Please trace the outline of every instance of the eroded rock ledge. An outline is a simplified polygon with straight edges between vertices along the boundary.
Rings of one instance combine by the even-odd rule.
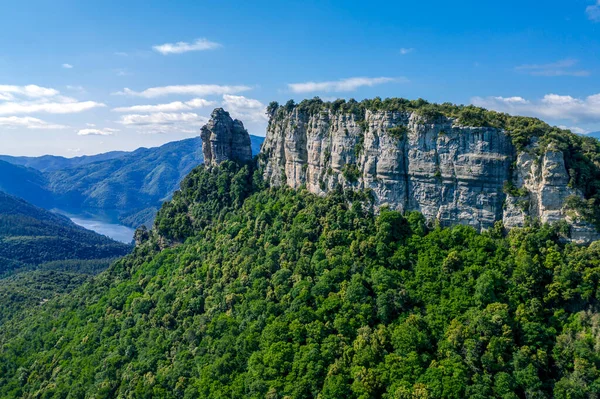
[[[436,117],[433,121],[413,111],[366,111],[364,119],[353,114],[328,110],[312,113],[303,112],[297,107],[290,109],[281,108],[272,113],[265,141],[261,150],[266,179],[274,186],[285,184],[295,188],[303,185],[313,193],[324,194],[341,184],[344,188],[372,189],[377,206],[387,205],[401,211],[418,210],[430,220],[438,220],[442,225],[463,224],[472,226],[479,230],[489,229],[501,219],[508,228],[523,226],[529,217],[546,222],[565,220],[571,225],[571,239],[583,244],[600,238],[594,226],[581,220],[566,209],[565,202],[569,196],[583,196],[578,190],[569,187],[569,177],[562,152],[549,146],[540,158],[527,151],[517,151],[505,131],[497,128],[461,126],[454,118]],[[513,195],[504,188],[508,181],[518,194]]]
[[[212,113],[209,122],[201,128],[202,149],[206,165],[217,165],[226,160],[233,160],[245,162],[252,159],[251,142],[250,137],[242,122],[236,119],[232,119],[228,112],[220,108],[216,108]]]

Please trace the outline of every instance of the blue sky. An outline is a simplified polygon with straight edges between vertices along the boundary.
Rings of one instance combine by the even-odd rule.
[[[251,134],[264,135],[266,123],[263,107],[271,101],[299,100],[319,96],[323,98],[420,97],[435,102],[473,103],[509,113],[537,116],[553,124],[570,127],[579,132],[600,131],[600,0],[507,1],[502,2],[462,1],[230,1],[212,2],[190,1],[28,1],[3,5],[0,22],[0,153],[19,155],[54,154],[72,156],[155,145],[196,135],[214,106],[223,106],[244,122]]]

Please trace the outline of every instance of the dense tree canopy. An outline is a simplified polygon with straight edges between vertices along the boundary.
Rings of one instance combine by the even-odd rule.
[[[264,188],[250,164],[241,167],[228,163],[210,170],[199,167],[184,181],[181,192],[159,213],[156,230],[133,252],[70,296],[45,303],[43,310],[0,332],[0,397],[81,398],[377,398],[584,398],[600,394],[599,316],[597,306],[600,271],[600,245],[584,247],[563,243],[558,227],[535,225],[505,233],[500,225],[483,235],[466,226],[443,228],[427,226],[421,214],[383,210],[375,216],[367,193],[336,191],[322,199],[303,190]],[[177,245],[162,250],[169,243]]]

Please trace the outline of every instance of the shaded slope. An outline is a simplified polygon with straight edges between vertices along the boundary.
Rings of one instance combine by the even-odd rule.
[[[39,266],[47,262],[75,260],[83,262],[90,260],[113,258],[122,256],[129,252],[130,246],[116,242],[106,237],[85,229],[74,224],[67,218],[34,206],[21,199],[0,192],[0,274],[22,267],[32,267]]]
[[[0,160],[0,190],[24,199],[34,205],[46,208],[52,208],[54,205],[54,199],[53,195],[48,188],[48,183],[46,177],[40,172],[34,169],[8,163]]]

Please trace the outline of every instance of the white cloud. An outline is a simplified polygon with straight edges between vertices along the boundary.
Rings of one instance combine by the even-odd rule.
[[[61,95],[59,91],[55,89],[42,87],[34,85],[22,86],[0,85],[0,115],[12,115],[42,113],[63,114],[77,113],[100,107],[104,107],[104,104],[93,101],[79,101],[73,98]]]
[[[564,59],[553,63],[541,64],[529,64],[518,66],[514,70],[534,76],[544,76],[548,77],[561,76],[566,76],[585,77],[590,75],[590,71],[579,69],[573,69],[578,64],[578,60],[572,59]]]
[[[577,98],[566,95],[548,94],[536,101],[530,101],[520,97],[475,97],[470,101],[475,105],[480,106],[502,112],[506,112],[512,114],[532,116],[554,120],[570,120],[576,123],[596,123],[600,122],[600,93],[583,98]]]
[[[199,98],[184,102],[178,101],[166,104],[148,105],[139,105],[127,107],[119,107],[112,110],[116,112],[140,112],[144,113],[161,112],[173,112],[189,110],[215,105],[215,102]]]
[[[591,21],[598,22],[600,22],[600,0],[597,0],[596,4],[595,5],[591,5],[586,8],[586,13],[588,17]]]
[[[35,85],[20,86],[10,85],[0,85],[0,100],[10,100],[14,98],[14,96],[22,96],[30,98],[35,98],[52,97],[58,95],[60,92],[57,90],[51,88],[47,88]]]
[[[122,116],[119,123],[130,126],[133,125],[139,126],[150,125],[170,125],[183,122],[197,124],[205,123],[208,119],[200,116],[195,113],[172,113],[158,112],[160,113],[146,114],[130,114]]]
[[[92,101],[85,101],[83,102],[63,100],[58,102],[40,101],[14,102],[8,102],[0,103],[0,115],[30,114],[35,113],[68,114],[81,112],[100,107],[105,107],[105,104]]]
[[[335,81],[315,82],[293,83],[288,85],[291,91],[295,93],[324,92],[344,92],[353,91],[361,87],[366,86],[370,87],[381,84],[395,82],[406,82],[407,78],[376,77],[378,78],[358,77],[351,78]]]
[[[80,85],[68,85],[65,87],[69,90],[78,92],[83,93],[87,92],[86,91],[84,87]]]
[[[573,133],[582,134],[586,134],[591,132],[587,129],[582,128],[577,126],[571,126],[559,125],[558,127],[562,129],[569,130],[573,132]]]
[[[235,86],[221,85],[208,85],[203,84],[199,85],[176,85],[150,88],[140,92],[134,91],[128,88],[124,88],[123,91],[113,93],[113,95],[123,95],[150,98],[171,95],[194,95],[201,96],[216,95],[233,94],[245,91],[251,90],[251,87],[240,85]]]
[[[414,48],[401,48],[400,50],[400,54],[402,55],[406,55],[413,52],[414,50]]]
[[[153,46],[153,50],[160,53],[164,55],[186,53],[184,52],[199,51],[212,50],[221,47],[219,43],[212,42],[204,38],[196,39],[193,43],[182,42],[172,43],[168,43],[160,45]]]
[[[269,120],[266,114],[266,106],[260,101],[242,96],[230,95],[227,94],[223,96],[223,107],[231,113],[234,118],[241,119],[244,123],[245,121],[258,122],[265,122]]]
[[[96,135],[97,136],[107,136],[112,135],[120,130],[116,129],[107,128],[103,129],[98,129],[88,128],[86,129],[80,129],[77,133],[77,135],[82,136]]]
[[[62,67],[66,69],[72,69],[73,67],[73,65],[67,63],[63,63],[65,64],[62,64]]]
[[[81,149],[79,148],[67,148],[67,152],[77,153],[81,152]]]
[[[0,117],[0,126],[11,128],[17,128],[40,129],[63,129],[68,127],[66,126],[57,124],[53,124],[42,120],[37,118],[29,117],[24,117],[10,116],[8,117]]]

